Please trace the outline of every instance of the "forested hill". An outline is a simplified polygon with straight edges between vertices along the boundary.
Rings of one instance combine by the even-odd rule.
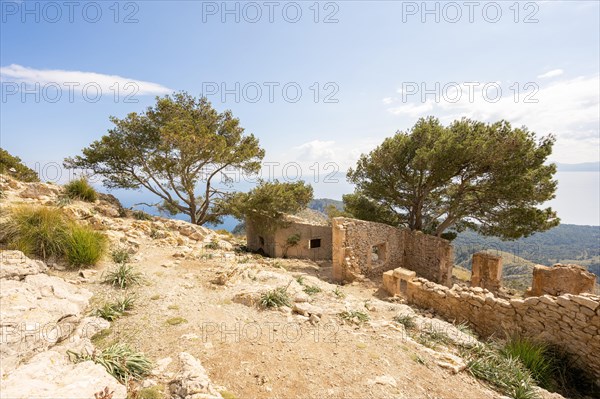
[[[562,224],[548,231],[537,233],[532,236],[514,241],[503,241],[494,237],[485,237],[471,231],[461,233],[454,241],[456,263],[462,263],[474,253],[480,250],[496,250],[509,253],[537,264],[550,265],[557,263],[573,263],[587,266],[589,270],[600,276],[600,226],[587,226]]]
[[[320,212],[325,212],[326,207],[331,204],[332,204],[338,208],[339,210],[343,210],[344,206],[343,202],[341,201],[325,198],[322,198],[318,199],[314,199],[309,203],[308,207],[311,209],[316,210]]]

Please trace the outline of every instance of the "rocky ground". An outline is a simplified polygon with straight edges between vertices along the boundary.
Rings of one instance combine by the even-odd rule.
[[[384,296],[378,281],[366,281],[345,286],[331,284],[331,264],[299,260],[269,259],[235,250],[240,243],[237,239],[179,221],[163,219],[137,220],[124,212],[112,198],[104,196],[94,204],[80,202],[60,203],[61,188],[53,185],[21,183],[4,178],[0,182],[3,197],[0,210],[19,203],[62,205],[66,212],[108,234],[112,248],[126,248],[133,254],[131,263],[143,276],[143,283],[124,290],[102,283],[103,274],[116,265],[108,258],[90,270],[68,270],[59,263],[33,261],[14,251],[1,252],[0,287],[2,338],[0,350],[2,368],[1,397],[88,397],[107,388],[118,398],[126,396],[126,389],[94,362],[72,363],[66,351],[101,350],[116,342],[127,343],[146,354],[154,363],[153,375],[128,387],[130,394],[153,391],[167,398],[261,398],[274,397],[297,398],[497,398],[501,396],[467,373],[456,344],[468,345],[477,341],[463,326],[456,326]],[[132,311],[110,323],[92,315],[95,308],[127,294],[135,296],[135,305]],[[291,304],[274,310],[262,309],[259,303],[263,293],[285,286]],[[24,323],[56,326],[40,338],[26,339]],[[407,330],[396,316],[410,316],[416,325]],[[445,335],[442,343],[430,338],[432,331]],[[66,324],[71,328],[55,328]]]

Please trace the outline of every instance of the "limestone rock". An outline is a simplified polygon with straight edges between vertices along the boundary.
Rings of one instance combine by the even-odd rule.
[[[46,272],[48,268],[42,261],[29,259],[20,251],[0,251],[0,279],[12,279],[21,280],[27,276]]]
[[[94,398],[94,394],[108,387],[108,391],[113,393],[112,399],[123,399],[127,397],[126,388],[110,375],[106,371],[103,367],[90,361],[74,364],[65,355],[52,350],[36,355],[5,378],[0,384],[0,389],[3,398],[21,398],[25,399],[34,398]]]
[[[179,359],[181,364],[180,369],[173,380],[169,384],[170,393],[176,398],[184,398],[188,399],[204,397],[205,398],[222,398],[211,382],[206,371],[199,360],[195,358],[187,352],[180,352]]]
[[[533,274],[532,287],[527,292],[527,296],[540,296],[546,294],[557,296],[564,294],[579,294],[592,292],[596,282],[596,276],[592,273],[588,272],[584,267],[576,265],[570,264],[565,265],[561,264],[557,264],[552,267],[548,267],[540,265],[536,265],[533,270]]]

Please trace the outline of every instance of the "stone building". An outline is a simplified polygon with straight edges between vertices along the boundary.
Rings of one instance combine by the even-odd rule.
[[[301,258],[315,260],[330,260],[332,256],[332,230],[327,218],[318,212],[307,209],[295,215],[287,215],[286,218],[289,223],[287,227],[278,229],[273,232],[262,231],[261,226],[254,225],[250,220],[246,220],[246,229],[247,247],[253,251],[258,251],[272,257],[278,257]]]

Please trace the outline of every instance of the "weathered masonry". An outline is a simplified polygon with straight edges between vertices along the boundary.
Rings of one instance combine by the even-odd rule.
[[[446,240],[407,229],[400,229],[384,224],[347,218],[333,218],[333,276],[336,281],[351,281],[364,276],[368,277],[381,274],[382,272],[400,267],[414,271],[417,275],[445,285],[450,285],[453,265],[453,250],[451,244]]]
[[[288,216],[289,225],[285,228],[278,229],[272,232],[265,232],[261,231],[260,226],[256,226],[247,220],[246,225],[246,229],[247,247],[253,251],[260,251],[269,256],[276,257],[302,258],[316,260],[330,260],[332,256],[332,230],[327,221],[317,220],[310,220],[295,216]]]

